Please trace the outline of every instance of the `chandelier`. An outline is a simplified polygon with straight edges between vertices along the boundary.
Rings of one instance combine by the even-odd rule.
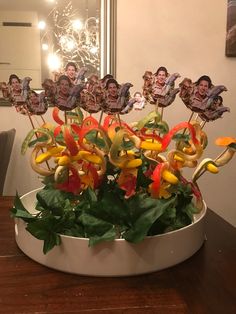
[[[82,15],[79,9],[74,7],[73,1],[67,2],[65,6],[62,1],[57,1],[54,7],[49,14],[46,21],[40,21],[38,25],[41,30],[41,46],[45,53],[47,53],[48,59],[48,66],[51,71],[59,71],[66,66],[67,61],[72,61],[76,63],[79,68],[85,66],[88,70],[88,72],[95,73],[99,73],[100,69],[100,49],[99,45],[100,41],[99,36],[99,10],[97,7],[95,11],[95,16],[89,16],[88,7],[87,5],[82,19]]]

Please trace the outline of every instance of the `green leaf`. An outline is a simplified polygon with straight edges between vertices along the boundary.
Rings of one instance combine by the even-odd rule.
[[[80,237],[85,238],[84,229],[81,225],[77,224],[74,224],[73,226],[69,228],[64,230],[63,233],[64,235],[76,237]]]
[[[51,216],[49,217],[47,217],[44,219],[41,218],[28,224],[26,229],[33,235],[38,239],[43,240],[45,240],[49,234],[55,227],[56,222],[56,218]]]
[[[124,237],[126,240],[135,243],[142,241],[147,235],[149,230],[152,225],[165,211],[166,210],[171,207],[174,206],[175,201],[175,197],[173,197],[167,200],[159,199],[153,199],[149,197],[143,199],[142,203],[140,205],[144,210],[142,214],[138,217],[134,223],[134,224],[131,229],[126,232],[125,231]]]
[[[145,189],[154,181],[149,177],[145,176],[144,173],[146,169],[144,171],[144,167],[139,167],[138,170],[137,179],[136,188],[137,190],[141,187]]]
[[[102,235],[103,234],[113,226],[111,224],[104,221],[91,215],[86,213],[82,213],[79,218],[79,222],[84,226],[84,228],[87,237],[98,235]]]
[[[191,201],[193,196],[192,188],[190,184],[185,184],[179,183],[176,185],[172,185],[170,189],[169,188],[170,193],[175,194],[178,196],[178,204],[182,202],[186,203]],[[181,205],[182,207],[182,204]]]
[[[74,210],[79,213],[83,211],[89,210],[91,207],[91,205],[89,201],[87,200],[83,200],[83,198],[80,202],[79,200],[79,203],[75,205]]]
[[[33,216],[29,213],[27,211],[19,210],[17,209],[14,215],[15,218],[21,218],[26,221],[28,221],[30,219],[35,219],[35,216]]]
[[[57,222],[55,225],[54,229],[56,232],[63,233],[64,235],[65,230],[67,230],[71,228],[76,228],[78,217],[76,211],[71,210],[69,211],[65,211],[63,216],[59,217],[58,216]]]
[[[89,210],[89,214],[93,215],[96,217],[113,224],[122,226],[127,224],[129,220],[129,214],[124,197],[125,192],[112,184],[104,184],[99,191],[98,200]]]
[[[167,228],[170,228],[172,230],[174,230],[174,229],[173,225],[175,224],[176,216],[176,208],[174,207],[170,207],[165,210],[165,211],[160,217],[158,220],[156,220],[149,230],[148,235],[154,235],[161,234],[170,230],[167,230]]]
[[[151,228],[149,234],[151,235],[163,233],[181,228],[186,226],[193,222],[193,214],[198,211],[192,202],[192,189],[190,184],[184,184],[180,183],[172,188],[171,192],[176,195],[176,199],[175,206],[172,210],[172,212],[169,208]]]
[[[126,202],[129,211],[130,217],[130,222],[132,226],[138,218],[146,211],[153,206],[153,201],[156,202],[156,198],[155,200],[151,198],[148,194],[144,193],[138,193],[133,196],[134,197],[129,198]]]
[[[113,241],[116,237],[116,231],[114,227],[113,225],[113,227],[102,235],[100,236],[94,236],[90,237],[89,242],[89,246],[95,246],[95,245],[104,241]]]
[[[83,213],[79,218],[80,223],[83,225],[86,237],[90,238],[89,246],[90,245],[94,245],[102,241],[107,240],[112,240],[116,237],[116,232],[113,224],[109,223],[86,213]]]
[[[184,227],[190,224],[191,224],[192,220],[185,214],[182,213],[177,216],[175,221],[173,225],[168,227],[165,231],[167,232],[168,231],[176,230]]]
[[[89,201],[89,203],[97,202],[97,197],[95,191],[89,187],[90,188],[88,188],[84,191],[83,196],[85,199]]]
[[[199,211],[198,210],[191,201],[190,203],[189,203],[183,208],[183,212],[185,212],[192,222],[193,218],[193,214],[195,214]]]
[[[44,241],[43,253],[45,254],[55,246],[60,244],[60,237],[57,232],[57,223],[58,223],[55,217],[50,216],[44,219],[40,219],[31,223],[28,223],[26,230],[30,232],[33,236],[40,240]]]
[[[34,217],[24,206],[17,192],[15,199],[14,200],[14,205],[10,210],[12,216],[16,218],[21,218],[25,221],[29,221],[30,220],[35,219],[35,215]]]
[[[61,215],[65,206],[65,195],[62,191],[50,188],[48,189],[43,189],[38,192],[36,196],[37,199],[40,205],[46,209],[53,211],[54,214],[57,215]]]
[[[48,253],[54,246],[62,244],[61,243],[61,239],[59,235],[55,233],[50,233],[48,237],[44,240],[43,251],[44,254]]]
[[[106,136],[105,140],[98,135],[100,133],[96,130],[92,130],[88,132],[85,137],[89,142],[94,144],[100,148],[103,149],[110,147],[111,143],[110,139]],[[104,136],[106,135],[104,134],[103,134]]]
[[[24,206],[17,192],[16,195],[14,199],[14,206],[11,210],[15,212],[16,209],[23,210],[21,211],[26,211],[28,212],[26,208]]]
[[[42,179],[42,183],[47,186],[48,186],[48,187],[53,185],[55,181],[54,178],[54,174],[51,174],[53,175],[43,177]]]

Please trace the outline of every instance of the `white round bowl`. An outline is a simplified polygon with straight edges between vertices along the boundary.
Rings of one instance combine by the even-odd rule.
[[[114,241],[101,243],[92,248],[88,246],[89,240],[85,238],[78,238],[69,236],[61,235],[61,245],[55,247],[45,255],[43,252],[43,241],[39,240],[34,237],[25,229],[26,223],[20,219],[15,219],[15,236],[18,247],[29,257],[39,263],[51,268],[70,273],[93,276],[128,276],[148,273],[164,269],[177,264],[192,256],[202,245],[205,239],[204,226],[206,211],[206,204],[200,214],[196,215],[192,224],[181,229],[156,236],[146,237],[141,243],[135,244],[130,243],[122,239],[118,239]],[[21,197],[24,206],[31,212],[35,211],[36,194],[39,189],[27,193]]]

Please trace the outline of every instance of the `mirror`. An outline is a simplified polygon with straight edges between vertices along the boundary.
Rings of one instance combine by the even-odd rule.
[[[0,82],[8,82],[10,75],[14,73],[20,78],[31,77],[30,87],[33,89],[41,89],[44,78],[52,78],[57,73],[64,73],[66,64],[70,61],[74,62],[78,68],[87,67],[88,71],[88,75],[94,73],[101,77],[108,73],[115,75],[115,28],[116,0],[40,0],[10,0],[1,0],[0,5],[0,34],[2,42],[0,56]],[[47,24],[43,25],[42,21]]]

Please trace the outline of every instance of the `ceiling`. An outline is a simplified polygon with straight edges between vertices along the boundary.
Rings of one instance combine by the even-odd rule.
[[[44,12],[44,11],[52,9],[56,2],[57,1],[43,0],[9,0],[0,0],[0,10],[7,11],[31,11]]]
[[[89,14],[92,15],[95,13],[99,6],[99,1],[97,0],[0,0],[0,11],[36,11],[39,13],[46,13],[47,16],[51,10],[57,5],[59,6],[57,7],[64,8],[70,1],[73,5],[73,7],[78,9],[85,13],[86,9],[87,11],[93,14]]]

